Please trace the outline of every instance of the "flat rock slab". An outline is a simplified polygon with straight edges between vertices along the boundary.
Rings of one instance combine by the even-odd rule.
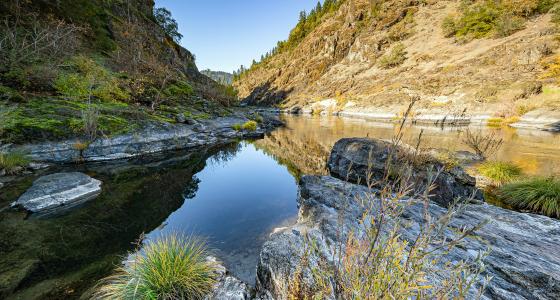
[[[480,287],[485,276],[492,277],[481,299],[519,300],[538,299],[560,299],[560,227],[560,221],[548,217],[511,211],[483,203],[484,204],[468,204],[463,212],[457,214],[443,234],[450,239],[455,237],[460,228],[471,227],[487,219],[489,223],[446,254],[440,263],[452,263],[462,260],[471,260],[490,247],[490,252],[484,260],[486,268],[472,288],[468,299],[476,299],[476,288]],[[316,247],[326,258],[333,257],[333,249],[344,242],[350,231],[360,237],[365,230],[359,221],[364,211],[362,205],[355,199],[365,199],[364,195],[372,193],[366,187],[350,183],[327,176],[303,176],[300,183],[298,223],[272,234],[263,247],[257,269],[257,295],[265,296],[270,295],[276,299],[287,299],[290,279],[295,275],[303,255],[307,239],[314,239]],[[424,208],[422,202],[415,202],[406,208],[402,216],[411,223],[401,231],[401,237],[412,243],[420,231],[420,225],[424,216]],[[445,213],[446,209],[433,203],[428,206],[429,213],[435,217]],[[303,269],[303,281],[314,284],[310,271]],[[314,254],[306,258],[311,266],[316,266],[318,259]],[[435,284],[446,278],[431,278]],[[324,299],[337,299],[333,296]]]
[[[101,192],[101,186],[102,182],[82,173],[76,172],[68,173],[57,173],[41,177],[35,181],[31,187],[15,202],[12,205],[12,207],[21,207],[33,213],[51,212],[60,209],[74,206],[96,198]]]

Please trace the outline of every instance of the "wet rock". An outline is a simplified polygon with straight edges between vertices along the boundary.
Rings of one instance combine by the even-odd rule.
[[[12,207],[20,207],[34,213],[46,213],[75,206],[95,198],[101,193],[101,182],[82,173],[75,172],[69,173],[58,173],[45,176],[39,178],[33,184],[17,201],[12,204]]]
[[[206,297],[206,300],[245,300],[250,298],[251,292],[249,286],[245,283],[238,279],[228,274],[228,272],[224,266],[214,257],[208,257],[207,259],[217,264],[218,264],[217,277],[217,282],[214,287],[212,294]]]
[[[484,261],[486,268],[469,292],[473,298],[484,277],[489,276],[493,277],[481,298],[486,299],[560,299],[560,258],[557,254],[560,250],[560,221],[539,215],[521,213],[500,208],[486,204],[468,204],[465,210],[457,215],[450,224],[450,228],[442,233],[448,238],[456,237],[457,229],[472,226],[488,219],[488,224],[446,254],[440,264],[451,263],[474,258],[491,247],[491,251]],[[262,250],[257,270],[257,295],[271,295],[277,299],[285,299],[288,292],[289,279],[293,277],[301,260],[307,239],[316,241],[317,247],[324,257],[332,257],[334,248],[344,241],[351,230],[359,235],[363,235],[363,226],[358,222],[364,209],[355,199],[366,194],[373,195],[366,187],[350,183],[328,176],[304,176],[300,183],[300,196],[298,200],[300,207],[299,217],[296,224],[271,235],[270,240],[266,242]],[[423,221],[424,209],[422,202],[412,202],[401,216],[410,222],[410,226],[401,229],[401,237],[411,243],[421,230],[419,224]],[[428,206],[429,213],[435,217],[445,213],[446,209],[433,203]],[[312,276],[304,269],[303,280],[313,284]],[[311,266],[316,265],[318,258],[312,253],[308,259]],[[431,281],[435,284],[445,279],[431,276]],[[344,228],[336,235],[342,217]]]
[[[391,143],[382,140],[363,138],[347,138],[339,140],[334,146],[328,161],[328,167],[331,173],[335,177],[365,184],[368,179],[372,182],[378,181],[383,179],[388,158],[391,153]],[[446,207],[457,199],[474,199],[483,202],[483,196],[476,186],[476,180],[465,172],[459,165],[449,169],[441,162],[434,159],[430,159],[419,165],[415,165],[412,172],[411,181],[418,189],[425,187],[430,177],[438,170],[442,170],[433,183],[437,186],[432,192],[432,200]],[[404,147],[398,147],[397,152],[401,154],[410,150]]]

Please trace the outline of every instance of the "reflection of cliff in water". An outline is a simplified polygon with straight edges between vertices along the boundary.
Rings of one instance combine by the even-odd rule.
[[[278,129],[262,140],[256,141],[255,145],[274,157],[281,163],[289,167],[291,173],[297,176],[301,174],[325,174],[325,161],[335,142],[344,137],[368,137],[384,139],[390,139],[396,132],[396,124],[388,123],[383,123],[362,119],[338,117],[319,117],[291,116],[282,116],[287,127]],[[500,128],[481,127],[471,126],[470,130],[487,134],[493,134],[504,141],[502,148],[490,159],[512,162],[520,166],[526,174],[547,176],[560,173],[560,134],[531,130],[523,130],[504,127]],[[471,151],[462,141],[465,127],[448,127],[442,128],[437,126],[405,125],[403,142],[413,145],[417,143],[418,137],[422,131],[421,148],[436,148],[454,151],[464,150]]]
[[[299,181],[302,175],[308,174],[327,175],[326,164],[330,149],[317,141],[312,135],[304,134],[296,134],[293,129],[283,128],[275,131],[267,136],[263,139],[254,142],[255,147],[261,150],[268,155],[272,156],[279,164],[286,166],[289,172]]]
[[[112,164],[94,164],[81,166],[77,169],[103,181],[103,192],[100,197],[76,210],[56,218],[46,219],[30,218],[26,220],[24,212],[5,211],[0,214],[0,298],[43,299],[78,298],[98,279],[107,275],[121,262],[124,255],[135,248],[135,241],[145,232],[149,232],[161,225],[171,213],[183,205],[185,198],[193,197],[198,187],[198,179],[193,175],[204,168],[206,159],[212,155],[218,153],[214,159],[226,160],[235,153],[238,146],[235,144],[220,152],[215,149],[201,149],[180,154],[174,153],[172,158],[160,156],[119,162]],[[33,178],[29,178],[18,187],[7,187],[0,196],[0,206],[5,206],[32,182]]]

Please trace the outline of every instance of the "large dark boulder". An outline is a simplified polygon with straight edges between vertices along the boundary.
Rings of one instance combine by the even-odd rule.
[[[381,182],[387,174],[388,158],[392,157],[391,167],[395,170],[402,169],[405,158],[414,150],[406,146],[398,146],[393,150],[393,143],[377,139],[361,138],[345,138],[338,141],[332,149],[328,162],[328,167],[332,176],[342,179],[362,184]],[[459,166],[450,167],[424,153],[419,162],[410,163],[411,168],[410,183],[419,191],[425,188],[429,180],[437,171],[442,170],[434,181],[435,187],[431,194],[431,199],[440,205],[447,206],[458,199],[471,199],[483,201],[482,193],[476,187],[476,180],[465,172],[463,168]],[[388,179],[394,178],[389,174]]]

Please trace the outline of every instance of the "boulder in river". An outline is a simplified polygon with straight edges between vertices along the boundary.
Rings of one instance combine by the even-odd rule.
[[[398,153],[410,152],[412,150],[403,146],[398,146],[395,152],[391,150],[393,146],[390,142],[377,139],[361,138],[345,138],[340,140],[334,145],[328,161],[328,167],[332,176],[345,180],[366,184],[367,178],[375,182],[383,179],[386,172],[387,161],[390,155],[394,155],[394,162],[399,163]],[[442,170],[434,181],[435,189],[430,193],[434,195],[430,198],[441,205],[447,206],[459,198],[483,201],[483,196],[476,186],[476,179],[469,175],[459,166],[447,167],[441,162],[436,159],[429,159],[418,165],[413,165],[410,181],[416,187],[420,189],[425,187],[429,177],[433,175],[437,170]]]
[[[485,276],[492,277],[483,294],[482,299],[514,300],[519,299],[560,299],[560,221],[542,216],[511,211],[483,203],[481,204],[470,204],[451,221],[448,228],[442,233],[448,238],[455,238],[460,228],[470,227],[488,219],[489,223],[464,240],[445,255],[439,264],[455,263],[461,260],[475,259],[478,254],[485,251],[490,247],[491,252],[484,259],[485,269],[469,292],[473,299]],[[305,176],[300,180],[299,215],[297,223],[273,234],[263,247],[257,269],[257,295],[266,298],[271,296],[277,299],[286,299],[290,280],[296,274],[304,253],[307,241],[312,240],[323,258],[333,257],[333,249],[345,242],[347,235],[351,231],[358,235],[363,234],[364,229],[359,220],[364,210],[356,198],[366,193],[371,193],[367,187],[350,183],[328,176]],[[424,220],[424,204],[420,201],[407,206],[402,217],[410,221],[411,226],[401,229],[401,237],[412,243],[421,228],[418,224]],[[431,202],[428,207],[429,213],[437,218],[448,210]],[[313,284],[313,278],[309,272],[302,270],[303,281]],[[305,259],[313,266],[320,260],[314,253]],[[445,278],[431,278],[434,285]],[[339,230],[340,219],[345,226]]]
[[[67,173],[57,173],[41,177],[35,181],[31,187],[15,202],[12,205],[12,207],[21,207],[33,213],[46,213],[75,206],[95,198],[101,193],[101,181],[95,179],[85,174],[77,172],[71,172]]]

